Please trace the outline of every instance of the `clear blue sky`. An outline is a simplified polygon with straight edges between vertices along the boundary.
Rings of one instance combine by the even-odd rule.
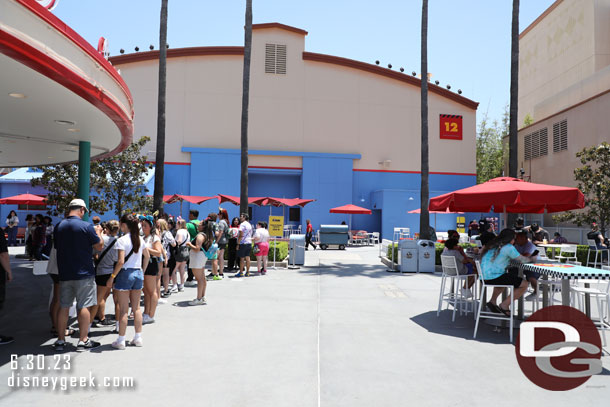
[[[301,1],[279,0],[253,0],[253,23],[279,22],[309,31],[305,47],[307,51],[334,55],[371,63],[378,59],[385,66],[390,62],[395,70],[402,66],[406,72],[420,71],[420,44],[421,0],[313,0]],[[454,92],[461,88],[464,96],[479,102],[478,120],[488,111],[490,119],[499,119],[509,98],[510,76],[510,43],[512,0],[430,0],[428,54],[429,71],[443,86],[450,84]],[[91,43],[95,45],[101,35],[108,39],[110,55],[118,55],[120,47],[133,53],[135,45],[146,51],[151,43],[158,49],[160,0],[60,0],[54,13]],[[169,0],[168,42],[171,48],[194,46],[243,45],[243,35],[245,0]],[[538,17],[555,0],[521,0],[520,25],[522,30]]]

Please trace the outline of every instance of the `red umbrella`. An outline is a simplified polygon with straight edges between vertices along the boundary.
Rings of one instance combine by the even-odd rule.
[[[216,196],[209,197],[199,196],[190,196],[186,195],[174,194],[166,201],[164,195],[164,201],[168,203],[174,203],[180,201],[186,201],[190,203],[196,204],[200,204],[207,201],[218,197]]]
[[[0,204],[31,205],[41,205],[45,204],[46,198],[36,195],[25,193],[27,194],[22,194],[1,199],[0,200]]]
[[[270,205],[279,207],[280,206],[285,206],[289,207],[298,206],[303,207],[307,204],[316,201],[312,199],[290,198],[278,198],[268,197],[268,202],[265,204],[270,204]]]
[[[330,213],[354,214],[371,214],[372,212],[371,210],[353,205],[352,204],[348,204],[343,206],[330,209]]]
[[[449,193],[430,199],[429,209],[439,211],[445,210],[471,212],[489,212],[532,213],[551,213],[583,208],[585,205],[584,196],[581,191],[576,188],[531,183],[522,180],[508,177],[500,177],[481,184]]]
[[[429,211],[429,213],[438,214],[462,214],[465,212],[453,212],[448,209],[444,211]],[[421,208],[417,208],[419,209],[412,210],[407,212],[407,213],[412,214],[420,214],[421,212]]]

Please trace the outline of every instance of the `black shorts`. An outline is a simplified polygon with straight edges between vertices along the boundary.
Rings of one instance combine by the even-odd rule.
[[[494,279],[489,280],[485,280],[485,285],[513,285],[514,288],[518,288],[522,284],[523,280],[518,274],[512,272],[508,272]]]
[[[239,249],[237,253],[237,257],[239,258],[243,258],[250,257],[250,254],[252,249],[252,245],[247,243],[248,244],[241,244],[239,245]]]
[[[52,280],[54,284],[59,284],[59,278],[58,274],[48,274],[49,276]]]
[[[224,250],[226,248],[227,244],[228,243],[218,243],[218,250]]]
[[[170,275],[172,274],[176,265],[176,261],[174,256],[172,254],[169,259],[167,263],[167,267],[169,270]]]
[[[111,275],[112,274],[107,274],[103,275],[96,275],[95,279],[97,287],[98,286],[105,286]]]
[[[152,261],[150,261],[145,271],[144,275],[147,276],[157,276],[159,272],[158,262],[156,258]]]

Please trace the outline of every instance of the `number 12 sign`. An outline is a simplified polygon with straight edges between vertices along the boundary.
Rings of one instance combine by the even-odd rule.
[[[440,138],[445,139],[462,140],[462,116],[458,115],[440,114]]]

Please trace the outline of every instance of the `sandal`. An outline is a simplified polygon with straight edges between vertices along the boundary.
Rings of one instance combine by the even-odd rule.
[[[498,307],[502,314],[503,313],[505,316],[510,317],[511,317],[511,311],[510,309],[506,309],[506,310],[500,307]]]
[[[502,312],[501,308],[497,306],[497,305],[490,302],[487,302],[486,305],[489,310],[494,313],[502,313]]]

